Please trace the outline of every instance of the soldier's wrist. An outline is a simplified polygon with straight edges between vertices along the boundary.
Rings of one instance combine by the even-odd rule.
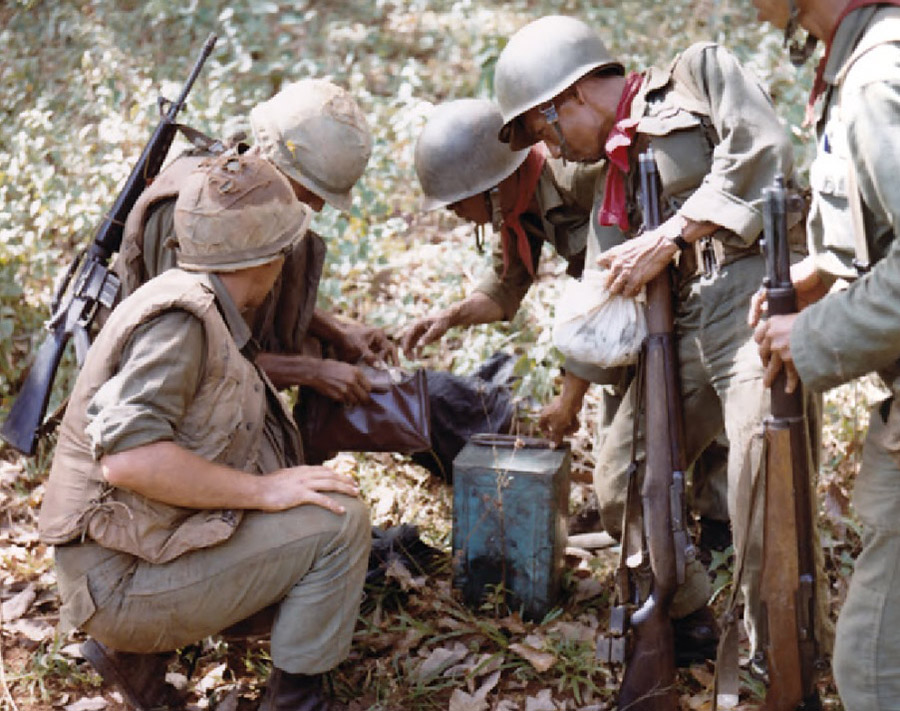
[[[670,222],[671,227],[667,232],[666,237],[668,241],[675,245],[678,252],[682,252],[688,248],[690,244],[685,237],[684,233],[687,222],[682,216],[676,214]]]

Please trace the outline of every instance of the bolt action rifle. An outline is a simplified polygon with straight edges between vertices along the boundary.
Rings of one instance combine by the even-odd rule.
[[[819,652],[815,634],[816,580],[813,506],[810,475],[810,447],[802,386],[798,386],[793,393],[785,393],[786,373],[782,368],[771,388],[771,416],[764,422],[766,447],[764,539],[760,598],[762,611],[760,639],[767,663],[768,681],[765,707],[767,711],[787,711],[819,709],[820,703],[816,686]],[[797,312],[796,296],[790,275],[790,262],[787,229],[787,195],[782,177],[778,176],[773,187],[765,189],[763,248],[766,256],[767,274],[764,281],[769,315],[785,315]]]
[[[648,335],[642,354],[642,370],[633,385],[639,393],[643,381],[646,428],[646,465],[638,504],[636,466],[632,464],[625,525],[623,529],[623,554],[617,579],[617,596],[620,603],[611,612],[610,636],[598,643],[598,656],[626,665],[618,696],[618,709],[633,711],[674,711],[679,707],[675,687],[676,668],[673,629],[669,611],[678,585],[684,581],[686,561],[694,554],[684,524],[684,477],[685,463],[682,403],[678,378],[678,363],[673,331],[674,318],[671,276],[667,268],[647,284],[647,313]],[[640,188],[645,230],[655,229],[661,222],[660,184],[652,148],[639,155]],[[630,548],[637,548],[638,555],[631,555]]]
[[[51,316],[45,326],[49,332],[41,346],[0,431],[0,436],[15,449],[29,456],[34,454],[38,437],[47,407],[56,373],[69,338],[74,341],[78,363],[82,363],[90,343],[89,330],[100,306],[112,308],[118,293],[119,280],[108,267],[109,260],[121,245],[125,220],[141,193],[159,172],[179,127],[176,118],[217,39],[216,35],[210,34],[177,100],[171,102],[160,97],[158,101],[162,117],[111,209],[104,218],[89,247],[81,252],[69,266],[55,291],[51,307]]]

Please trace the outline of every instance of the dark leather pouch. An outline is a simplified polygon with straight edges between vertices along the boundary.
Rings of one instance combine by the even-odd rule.
[[[303,391],[298,421],[308,459],[318,459],[315,454],[354,451],[413,453],[431,449],[430,412],[425,370],[408,372],[396,368],[382,369],[365,366],[360,366],[372,385],[371,401],[360,405],[348,406],[307,389]]]

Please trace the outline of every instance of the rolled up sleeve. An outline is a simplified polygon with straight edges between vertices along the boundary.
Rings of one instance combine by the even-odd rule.
[[[700,222],[711,221],[737,234],[749,245],[756,240],[762,229],[761,209],[763,189],[771,185],[777,174],[790,175],[793,168],[793,155],[790,140],[776,113],[769,96],[751,73],[740,65],[732,54],[723,48],[713,45],[689,57],[689,69],[696,84],[708,95],[711,121],[720,139],[713,151],[711,168],[701,184],[679,210],[687,218]]]
[[[185,311],[177,310],[164,313],[136,329],[123,351],[117,372],[95,394],[88,406],[87,413],[89,423],[86,429],[95,459],[158,441],[173,440],[179,424],[199,385],[204,363],[205,335],[201,321]]]

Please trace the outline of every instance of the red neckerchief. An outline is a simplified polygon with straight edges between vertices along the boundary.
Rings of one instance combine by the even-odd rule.
[[[517,199],[511,210],[503,213],[503,221],[501,227],[501,242],[504,270],[501,278],[505,277],[508,269],[510,257],[510,243],[515,233],[517,250],[529,274],[534,277],[533,259],[529,242],[519,218],[527,209],[531,203],[546,159],[546,155],[539,145],[531,148],[528,156],[518,170],[519,183],[517,193]]]
[[[598,221],[601,226],[618,225],[623,231],[628,229],[627,202],[625,186],[625,178],[630,168],[628,156],[628,150],[632,143],[640,119],[630,117],[632,102],[640,87],[643,78],[641,74],[633,72],[628,76],[616,110],[615,122],[605,142],[605,152],[609,162],[603,200],[598,215]]]
[[[829,57],[835,35],[845,17],[855,10],[866,6],[877,5],[890,5],[900,7],[900,0],[850,0],[836,21],[827,40],[825,52],[817,66],[813,85],[806,109],[804,125],[812,125],[814,118],[814,106],[819,97],[826,90],[826,83],[824,79],[824,73]]]

